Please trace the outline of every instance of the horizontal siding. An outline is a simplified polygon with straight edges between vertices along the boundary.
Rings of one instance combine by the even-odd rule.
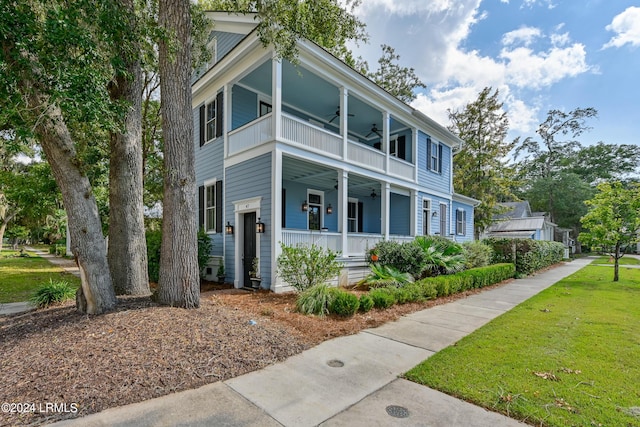
[[[262,281],[262,287],[271,287],[271,241],[273,237],[273,218],[271,206],[272,201],[271,188],[271,154],[266,154],[228,168],[226,172],[225,188],[226,192],[226,204],[225,208],[226,218],[230,219],[235,217],[234,208],[234,202],[255,197],[261,197],[260,215],[261,221],[265,223],[266,227],[265,233],[261,235],[259,252]],[[235,244],[242,244],[233,236],[227,237],[226,263],[230,267],[235,265]],[[236,224],[240,228],[243,224]]]
[[[258,101],[257,94],[246,89],[240,86],[234,85],[232,89],[232,129],[236,129],[254,120],[258,117],[257,111]]]
[[[218,61],[230,52],[245,36],[242,34],[231,33],[227,32],[213,31],[213,37],[217,37],[217,52],[216,61]]]
[[[400,235],[407,236],[411,234],[410,226],[411,222],[411,202],[409,197],[394,193],[390,193],[390,206],[389,233],[392,235]]]
[[[451,153],[451,148],[442,143],[443,148],[442,161],[442,173],[431,171],[428,166],[427,151],[427,135],[420,131],[418,134],[418,157],[417,161],[418,169],[418,180],[419,184],[431,190],[447,193],[450,193]],[[432,141],[436,142],[438,141],[432,138]]]
[[[474,210],[473,206],[459,202],[453,201],[453,209],[454,215],[453,217],[455,221],[455,213],[457,209],[463,209],[466,213],[466,227],[464,235],[456,235],[454,239],[458,242],[463,242],[470,241],[474,240],[474,222],[473,220]],[[454,225],[454,232],[455,230],[455,223]]]

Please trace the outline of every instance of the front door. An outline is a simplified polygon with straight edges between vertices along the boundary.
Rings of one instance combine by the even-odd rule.
[[[252,270],[253,261],[256,256],[256,215],[255,211],[250,213],[245,213],[244,216],[243,233],[244,237],[243,242],[243,287],[251,287],[249,272]]]

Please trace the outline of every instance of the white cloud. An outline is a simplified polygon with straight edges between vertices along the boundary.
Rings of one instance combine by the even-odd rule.
[[[628,43],[634,46],[640,46],[640,7],[636,7],[632,6],[627,9],[613,18],[612,23],[606,26],[606,29],[617,34],[607,43],[603,46],[603,50],[610,47],[621,47]]]
[[[358,12],[366,23],[371,34],[371,44],[356,52],[374,65],[380,55],[379,46],[383,42],[392,46],[401,57],[401,63],[414,68],[420,77],[427,85],[427,89],[420,93],[411,105],[445,126],[449,123],[447,110],[458,110],[476,99],[482,88],[489,87],[500,89],[500,97],[509,116],[511,132],[532,132],[539,122],[537,116],[541,109],[531,101],[525,101],[524,94],[549,87],[563,79],[594,70],[587,64],[585,47],[581,44],[572,42],[568,33],[561,33],[565,25],[559,23],[549,35],[536,27],[524,26],[504,34],[501,40],[503,48],[497,56],[490,56],[482,52],[464,47],[474,24],[487,17],[481,8],[481,0],[456,0],[442,0],[432,1],[416,0],[364,0]],[[541,5],[553,6],[549,0],[525,1],[528,6]]]
[[[511,50],[503,49],[499,57],[505,59],[506,75],[507,82],[517,86],[536,89],[549,86],[565,78],[581,74],[590,70],[586,62],[586,53],[584,45],[577,43],[565,48],[554,47],[545,52],[535,52],[531,49],[522,47]]]
[[[509,32],[504,34],[502,40],[503,45],[512,45],[520,43],[524,44],[524,46],[528,46],[533,43],[533,41],[541,36],[541,31],[539,28],[531,27],[521,27],[520,29]]]

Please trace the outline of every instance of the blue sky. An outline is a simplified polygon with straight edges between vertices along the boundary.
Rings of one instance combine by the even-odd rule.
[[[426,85],[412,105],[444,125],[449,125],[447,109],[458,110],[477,98],[478,93],[486,86],[498,88],[510,121],[510,136],[535,136],[535,130],[551,108],[568,112],[576,108],[595,107],[600,116],[589,123],[593,129],[579,139],[588,145],[600,141],[619,144],[640,144],[640,1],[608,0],[363,0],[356,13],[367,25],[370,42],[353,49],[375,69],[381,53],[380,45],[384,43],[394,47],[402,65],[412,67]]]

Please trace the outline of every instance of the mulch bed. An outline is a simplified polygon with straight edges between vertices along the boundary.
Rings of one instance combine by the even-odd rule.
[[[212,285],[203,289],[200,309],[190,310],[158,306],[145,297],[121,297],[115,311],[99,316],[88,316],[77,313],[72,301],[59,306],[20,315],[0,317],[0,403],[34,403],[36,411],[23,414],[0,412],[0,426],[38,425],[98,412],[108,408],[137,402],[227,379],[262,368],[285,359],[330,338],[352,334],[396,319],[402,315],[478,292],[470,291],[453,297],[417,304],[396,305],[386,310],[374,310],[347,318],[305,316],[295,312],[295,295],[264,292],[250,292]],[[39,411],[49,403],[66,404],[68,412]]]

